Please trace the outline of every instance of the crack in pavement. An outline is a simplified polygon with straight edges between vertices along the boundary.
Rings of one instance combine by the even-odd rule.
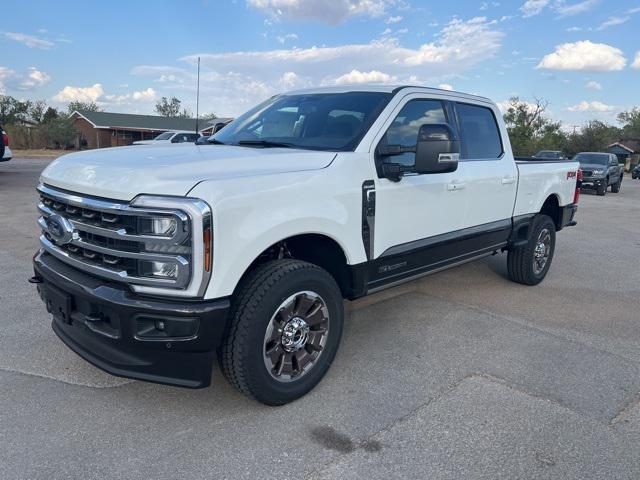
[[[468,380],[478,379],[502,386],[520,394],[539,400],[548,402],[589,421],[593,421],[617,435],[613,422],[604,422],[585,413],[570,407],[554,398],[530,391],[518,384],[496,376],[482,372],[472,372],[438,390],[436,394],[403,415],[398,417],[382,428],[360,440],[355,442],[360,445],[375,443],[381,447],[378,451],[384,449],[384,445],[380,439],[383,434],[404,423],[430,407],[431,405],[452,393]],[[324,471],[345,461],[350,456],[357,453],[358,449],[354,448],[341,453],[320,467],[306,474],[303,478],[307,480],[312,480],[319,477]],[[640,397],[625,407],[626,412],[640,402]]]

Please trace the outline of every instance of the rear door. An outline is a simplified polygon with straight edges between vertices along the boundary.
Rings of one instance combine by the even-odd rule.
[[[502,139],[506,132],[501,132],[497,117],[500,113],[495,106],[456,102],[454,106],[457,123],[460,133],[462,151],[460,164],[464,168],[466,179],[466,186],[469,202],[467,207],[465,223],[469,226],[481,226],[488,231],[510,229],[517,188],[517,168],[511,152],[506,152]],[[485,242],[497,241],[500,236],[488,235]],[[502,235],[506,236],[510,233],[505,230]],[[487,244],[481,246],[491,246]]]

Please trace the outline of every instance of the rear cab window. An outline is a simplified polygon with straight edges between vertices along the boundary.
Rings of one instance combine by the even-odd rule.
[[[494,160],[500,158],[503,153],[503,146],[498,124],[492,109],[483,106],[461,103],[455,103],[455,109],[459,127],[462,151],[461,158],[467,160]]]

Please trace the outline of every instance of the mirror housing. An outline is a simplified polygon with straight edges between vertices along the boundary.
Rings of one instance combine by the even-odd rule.
[[[421,174],[432,173],[445,173],[457,170],[460,151],[460,142],[457,138],[452,128],[446,124],[425,124],[420,127],[416,147],[415,164],[413,170],[417,173]]]

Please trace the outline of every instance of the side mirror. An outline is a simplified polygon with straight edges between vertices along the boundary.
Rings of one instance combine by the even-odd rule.
[[[420,127],[417,140],[414,170],[418,174],[435,173],[445,173],[457,170],[460,151],[460,142],[456,137],[454,132],[448,124],[425,124]]]

